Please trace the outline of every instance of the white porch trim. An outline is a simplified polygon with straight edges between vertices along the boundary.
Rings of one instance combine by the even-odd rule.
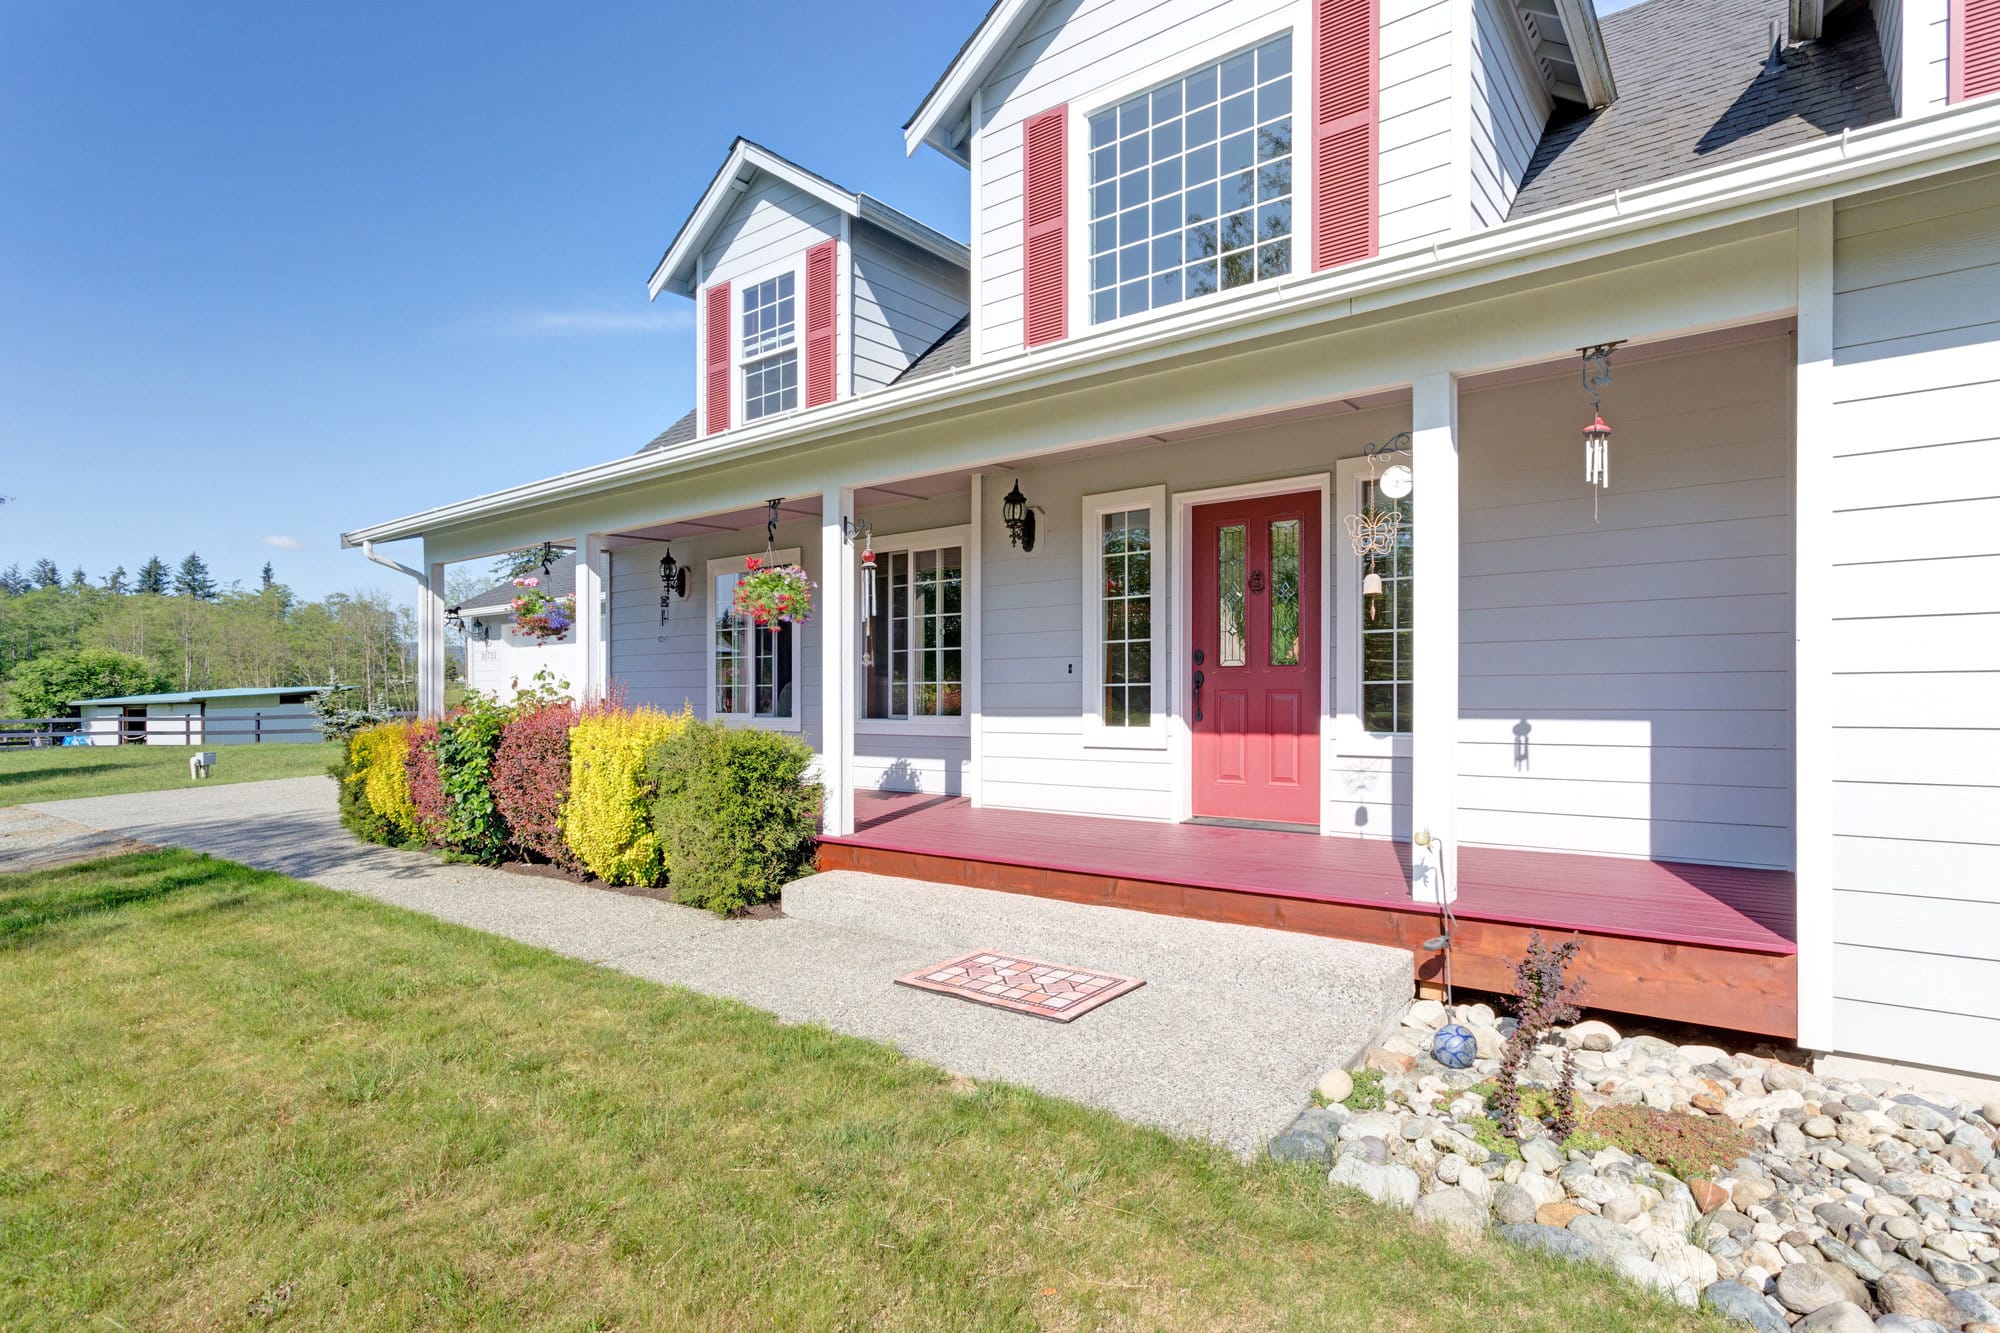
[[[1417,376],[1412,385],[1412,467],[1420,500],[1413,522],[1412,579],[1420,594],[1415,597],[1412,729],[1412,827],[1414,839],[1430,842],[1412,847],[1412,898],[1442,904],[1457,896],[1450,873],[1457,865],[1456,804],[1457,739],[1460,685],[1460,485],[1457,381],[1449,371],[1439,370]]]
[[[825,795],[823,826],[827,836],[846,836],[854,831],[854,788],[853,767],[856,703],[858,695],[857,629],[847,532],[855,513],[855,491],[849,487],[830,487],[821,494],[821,581],[819,610],[821,662],[820,768]]]

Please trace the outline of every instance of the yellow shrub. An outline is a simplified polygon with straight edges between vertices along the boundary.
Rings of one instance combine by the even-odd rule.
[[[646,770],[651,750],[691,720],[689,711],[671,715],[654,708],[587,712],[570,733],[571,787],[561,815],[563,841],[591,873],[610,883],[624,885],[658,885],[666,873],[665,857],[655,832],[653,810],[654,789]]]
[[[355,734],[349,742],[350,764],[347,781],[360,787],[360,795],[371,812],[387,824],[399,838],[413,835],[418,829],[417,812],[413,802],[405,764],[411,726],[409,722],[389,722],[373,726]]]

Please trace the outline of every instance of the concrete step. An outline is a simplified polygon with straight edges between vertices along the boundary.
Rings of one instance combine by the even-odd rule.
[[[1260,1011],[1269,1024],[1326,1033],[1326,1063],[1351,1063],[1368,1043],[1394,1026],[1414,991],[1414,967],[1408,952],[1375,945],[850,871],[831,871],[792,883],[783,889],[782,906],[788,917],[906,940],[934,949],[939,959],[976,949],[1002,950],[1048,962],[1138,976],[1155,983],[1197,988],[1248,1011]]]

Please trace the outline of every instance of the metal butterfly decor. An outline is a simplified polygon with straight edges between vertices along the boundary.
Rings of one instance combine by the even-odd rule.
[[[1347,515],[1345,522],[1355,555],[1372,559],[1377,556],[1388,556],[1394,551],[1402,519],[1401,511],[1393,510],[1371,510]]]

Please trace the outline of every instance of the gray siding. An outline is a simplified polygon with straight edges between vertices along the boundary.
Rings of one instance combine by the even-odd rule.
[[[1902,92],[1903,26],[1903,11],[1905,0],[1870,0],[1870,9],[1875,22],[1882,54],[1884,69],[1892,100],[1900,114],[1907,114],[1912,109],[1905,106]]]
[[[1836,550],[1834,891],[1835,1039],[1842,1049],[2000,1075],[2000,423],[2000,174],[1991,172],[1844,202],[1835,213],[1836,412],[1833,515]]]
[[[965,269],[922,251],[867,224],[856,223],[853,232],[853,360],[854,392],[860,394],[888,385],[967,313],[969,278]]]
[[[797,257],[813,245],[841,234],[841,214],[832,205],[771,176],[759,174],[726,214],[702,252],[704,284],[736,279]]]
[[[1471,105],[1472,112],[1471,201],[1474,226],[1487,227],[1504,222],[1550,115],[1552,102],[1539,77],[1526,66],[1525,41],[1519,33],[1520,21],[1509,0],[1476,0],[1474,11]]]
[[[1050,0],[982,89],[983,116],[972,151],[979,163],[980,192],[974,203],[973,241],[980,278],[975,329],[981,354],[1018,350],[1022,345],[1022,125],[1028,117],[1061,104],[1080,116],[1098,108],[1112,79],[1157,66],[1163,79],[1181,72],[1181,58],[1225,42],[1249,45],[1294,26],[1304,10],[1282,0]],[[1381,245],[1386,250],[1423,241],[1452,229],[1451,0],[1382,0],[1380,174]],[[1294,75],[1302,88],[1308,76],[1306,31],[1295,38]],[[1294,138],[1303,155],[1307,136]]]

